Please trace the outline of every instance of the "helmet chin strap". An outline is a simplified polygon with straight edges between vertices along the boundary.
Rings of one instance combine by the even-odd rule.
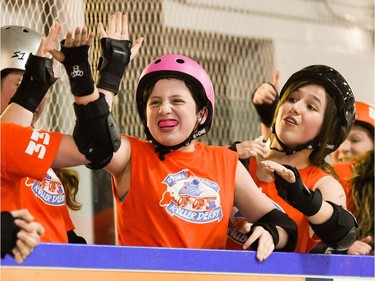
[[[318,144],[316,139],[314,139],[306,143],[292,148],[287,146],[286,144],[281,141],[277,135],[275,128],[275,123],[272,127],[272,133],[275,135],[276,139],[282,148],[283,149],[279,149],[275,147],[270,147],[270,149],[275,150],[280,152],[284,152],[287,155],[291,155],[302,150],[307,149],[312,150],[318,147]]]
[[[195,139],[203,135],[207,132],[207,128],[206,126],[202,128],[199,129],[199,125],[197,128],[195,128],[185,141],[181,142],[181,143],[174,146],[165,146],[156,141],[153,137],[146,126],[146,130],[145,128],[146,134],[148,139],[151,140],[154,145],[154,148],[155,152],[159,154],[159,159],[163,161],[164,159],[165,161],[165,155],[182,147],[187,146]]]

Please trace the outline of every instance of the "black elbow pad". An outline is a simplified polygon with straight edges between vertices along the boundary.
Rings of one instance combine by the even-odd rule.
[[[84,105],[74,104],[74,108],[77,119],[73,134],[74,139],[80,152],[86,156],[86,157],[91,163],[87,166],[92,169],[100,169],[107,165],[113,157],[113,153],[119,149],[121,142],[121,137],[117,126],[109,110],[104,94],[100,94],[100,98],[97,100]]]
[[[326,222],[322,224],[317,225],[310,223],[312,228],[316,234],[320,239],[331,247],[337,250],[346,250],[355,242],[356,238],[355,229],[357,226],[357,221],[355,217],[348,211],[342,207],[332,202],[326,201],[333,207],[334,211],[332,217]]]

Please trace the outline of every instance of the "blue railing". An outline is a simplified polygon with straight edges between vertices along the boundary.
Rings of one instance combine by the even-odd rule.
[[[354,280],[367,280],[374,277],[374,256],[326,255],[289,253],[275,252],[264,262],[258,262],[253,251],[206,250],[136,247],[127,247],[95,245],[40,244],[28,258],[20,265],[16,263],[13,258],[8,256],[2,260],[2,271],[13,271],[38,268],[38,271],[52,269],[77,270],[106,270],[109,275],[111,271],[148,272],[199,273],[245,275],[271,276],[305,276],[316,277],[327,276],[331,278],[338,276],[351,277],[358,277]]]

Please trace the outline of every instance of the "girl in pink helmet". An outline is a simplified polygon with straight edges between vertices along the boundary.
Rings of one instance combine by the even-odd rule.
[[[95,169],[104,167],[112,176],[113,190],[116,207],[117,240],[120,245],[220,249],[225,247],[228,223],[233,204],[242,212],[248,221],[253,223],[244,247],[257,249],[257,259],[263,262],[275,249],[289,251],[295,248],[297,231],[295,223],[286,215],[278,210],[270,199],[260,192],[245,168],[240,164],[236,153],[226,148],[208,146],[197,140],[212,128],[214,113],[214,91],[208,74],[198,63],[185,56],[173,54],[161,56],[150,63],[142,74],[137,87],[136,96],[138,112],[143,123],[147,141],[127,135],[119,136],[114,128],[116,123],[111,119],[104,96],[110,102],[118,91],[118,87],[126,66],[140,46],[140,41],[128,42],[127,17],[118,12],[110,17],[110,28],[108,34],[100,23],[102,55],[99,66],[98,92],[92,80],[88,60],[87,30],[76,29],[75,34],[69,33],[61,44],[61,51],[51,50],[52,55],[64,64],[75,100],[74,108],[77,118],[76,126],[73,135],[76,145],[65,158],[72,159],[74,165],[85,164]],[[86,161],[82,161],[76,150],[77,146],[81,153],[86,156]]]
[[[138,113],[142,121],[147,140],[140,139],[127,135],[121,135],[121,146],[105,169],[112,174],[113,190],[116,208],[117,226],[117,237],[119,245],[220,249],[225,247],[229,217],[234,203],[253,224],[244,247],[248,249],[251,244],[257,249],[257,260],[264,261],[274,249],[290,251],[294,249],[296,234],[295,224],[288,216],[276,209],[271,200],[260,192],[247,171],[239,162],[236,153],[224,147],[208,146],[197,139],[210,131],[213,124],[214,114],[214,89],[208,74],[197,62],[185,56],[177,54],[169,54],[158,57],[147,66],[141,75],[137,85],[136,98]],[[119,13],[111,16],[108,34],[100,23],[102,45],[107,49],[113,39],[123,41],[128,39],[126,17]],[[110,83],[103,74],[98,89],[109,96],[109,100],[113,98],[114,89],[109,91],[105,89]],[[109,58],[103,50],[105,64],[108,68],[108,62],[114,62],[113,58]]]

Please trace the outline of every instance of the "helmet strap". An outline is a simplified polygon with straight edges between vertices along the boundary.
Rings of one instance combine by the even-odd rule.
[[[302,144],[292,148],[287,146],[286,144],[281,141],[277,135],[275,128],[275,122],[274,125],[272,127],[272,132],[275,136],[277,141],[280,145],[282,148],[283,149],[279,149],[275,147],[270,147],[270,149],[275,150],[279,152],[283,152],[287,155],[291,155],[295,153],[303,150],[306,149],[312,150],[318,147],[319,145],[316,138],[304,144]]]
[[[163,161],[164,159],[165,161],[165,155],[182,147],[187,146],[195,139],[203,135],[208,131],[205,125],[203,128],[198,126],[199,127],[195,128],[185,141],[181,142],[181,143],[174,146],[165,146],[156,141],[152,136],[147,127],[146,127],[145,131],[146,131],[147,138],[151,140],[154,145],[155,152],[159,154],[159,159]]]

